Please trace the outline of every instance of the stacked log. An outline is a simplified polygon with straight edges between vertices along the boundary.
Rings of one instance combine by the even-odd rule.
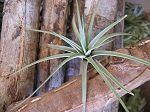
[[[25,0],[5,0],[4,8],[3,13],[4,13],[3,20],[1,36],[0,45],[0,97],[0,112],[2,112],[6,110],[7,106],[11,104],[11,103],[22,99],[29,95],[29,94],[33,92],[34,75],[35,71],[34,67],[31,68],[33,69],[26,70],[18,74],[14,75],[13,73],[22,67],[36,60],[37,53],[36,51],[38,43],[38,34],[34,32],[28,31],[26,31],[26,28],[33,28],[38,29],[39,27],[39,20],[40,4],[40,0],[27,0],[25,4]],[[27,9],[26,11],[24,10]]]

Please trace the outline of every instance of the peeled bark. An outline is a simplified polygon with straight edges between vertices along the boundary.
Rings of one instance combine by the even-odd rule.
[[[38,36],[36,32],[26,31],[25,25],[28,28],[33,28],[37,29],[38,27],[39,20],[40,0],[27,0],[26,3],[26,12],[25,9],[25,0],[5,0],[4,9],[3,13],[4,12],[2,28],[0,46],[1,51],[0,54],[0,112],[3,112],[7,107],[9,105],[13,102],[20,100],[24,98],[29,95],[32,91],[33,90],[34,74],[35,69],[33,67],[18,74],[12,74],[16,71],[22,67],[36,60],[36,52]],[[26,17],[26,21],[25,23],[25,19]],[[24,24],[27,23],[26,25]]]
[[[41,29],[47,31],[53,31],[60,34],[65,34],[66,27],[66,23],[67,1],[65,0],[44,0],[43,3],[43,9],[42,20]],[[47,47],[47,48],[44,47],[48,45],[49,44],[55,44],[62,45],[63,43],[64,42],[60,39],[51,35],[45,34],[41,34],[40,39],[40,49],[39,58],[43,58],[51,55],[61,53],[59,50],[55,50]],[[38,70],[38,78],[39,76],[38,83],[39,85],[45,81],[49,75],[53,73],[53,72],[57,67],[60,64],[61,60],[57,59],[53,60],[52,60],[44,62],[40,64],[39,63]],[[64,81],[64,73],[63,69],[60,69],[45,86],[41,89],[39,93],[41,94],[47,91],[60,86]]]
[[[81,78],[79,77],[65,84],[61,87],[43,95],[39,97],[32,98],[25,103],[20,107],[15,110],[11,110],[11,108],[15,106],[15,104],[11,105],[6,112],[36,112],[42,112],[40,111],[49,112],[81,112],[82,110],[81,95]],[[123,83],[125,87],[129,90],[132,90],[137,87],[150,80],[150,67],[144,66],[146,65],[140,64],[126,59],[114,58],[116,57],[112,58],[108,58],[110,59],[104,62],[107,64],[107,68],[119,81]],[[96,70],[90,70],[89,72],[90,78],[88,82],[88,91],[87,108],[87,112],[103,112],[106,106],[116,100],[116,98],[106,85],[104,81],[101,78],[95,71]],[[126,48],[117,50],[119,52],[132,55],[142,59],[149,60],[150,62],[150,53],[149,49],[150,45],[150,40],[146,40],[133,47]],[[116,91],[121,95],[125,95],[124,91],[121,90],[116,87]]]

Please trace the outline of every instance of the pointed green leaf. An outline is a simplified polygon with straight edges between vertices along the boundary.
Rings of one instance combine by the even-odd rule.
[[[86,42],[85,29],[85,24],[83,16],[82,17],[82,26],[83,26],[82,30],[81,37],[83,37],[83,44],[86,50]]]
[[[90,48],[94,47],[96,43],[99,39],[100,38],[103,36],[111,29],[120,22],[128,16],[126,14],[125,16],[115,22],[111,24],[99,33],[90,43],[88,47],[89,48]]]
[[[92,57],[105,55],[108,56],[112,56],[124,58],[134,61],[138,62],[139,63],[143,64],[147,66],[150,66],[150,62],[136,57],[129,55],[117,52],[113,51],[95,51],[94,50],[93,55]]]
[[[108,71],[102,64],[97,61],[95,62],[99,63],[99,67],[102,71],[103,70],[104,73],[107,74],[106,77],[113,81],[116,85],[126,92],[132,95],[134,95],[134,94],[126,89],[123,84],[122,84],[109,72]]]
[[[80,71],[80,75],[82,75],[82,96],[83,110],[81,111],[86,112],[86,107],[87,93],[87,70],[88,62],[83,60],[82,59],[81,63],[80,67],[81,65]]]
[[[44,58],[43,58],[32,63],[28,65],[27,65],[14,73],[12,74],[16,74],[30,67],[39,63],[53,59],[63,58],[70,57],[70,55],[75,54],[73,53],[66,53],[64,54],[58,54],[54,55]]]
[[[33,93],[20,103],[13,108],[12,110],[13,110],[18,107],[22,105],[24,103],[30,98],[43,86],[55,73],[65,64],[69,61],[71,60],[79,57],[83,55],[77,54],[79,53],[75,54],[71,54],[70,52],[70,56],[62,62],[52,74],[48,76],[48,78],[36,89]]]
[[[104,45],[104,43],[108,40],[117,36],[129,35],[131,34],[125,33],[112,33],[114,34],[109,34],[102,36],[104,37],[99,38],[99,39],[96,43],[94,47],[93,45],[93,47],[88,50],[91,51],[100,47],[103,45]]]
[[[78,39],[80,42],[81,40],[80,34],[76,25],[75,18],[75,16],[73,16],[72,24],[74,33],[75,33],[75,35]]]
[[[100,48],[98,47],[102,46],[102,44],[108,40],[117,36],[122,36],[131,35],[127,33],[111,33],[113,34],[109,34],[104,36],[100,38],[99,39],[96,43],[94,48],[92,49]]]
[[[120,97],[121,97],[116,91],[112,85],[106,77],[108,75],[102,72],[104,71],[100,70],[99,73],[100,75],[100,73],[104,75],[101,75],[101,76],[106,83],[110,89],[115,95],[124,109],[125,109],[126,112],[129,112],[128,108],[126,106]],[[98,66],[98,63],[97,64]]]
[[[76,49],[75,51],[73,48],[65,46],[60,45],[48,44],[48,48],[49,47],[53,49],[61,50],[73,53],[76,53]]]
[[[96,10],[94,10],[94,14],[93,12],[90,23],[88,30],[88,32],[87,43],[89,44],[92,38],[92,31],[95,17],[96,13]]]
[[[105,72],[99,68],[99,63],[98,63],[91,58],[93,57],[88,57],[87,59],[89,63],[91,63],[96,70],[100,75],[106,83],[107,85],[110,89],[115,95],[125,110],[126,112],[130,112],[129,111],[120,97],[120,96],[116,91],[112,85],[106,77],[107,74],[103,73]]]
[[[92,38],[92,31],[95,17],[98,7],[100,0],[98,0],[97,3],[96,7],[94,8],[92,16],[90,22],[89,26],[88,31],[87,43],[89,44]]]
[[[113,39],[109,40],[100,45],[96,48],[95,49],[99,48],[108,44],[109,44],[115,40],[116,39]]]
[[[85,47],[86,43],[84,41],[85,36],[84,31],[84,26],[82,32],[79,33],[79,32],[76,25],[75,21],[75,17],[74,15],[72,23],[73,27],[73,32],[74,30],[75,35],[78,39],[81,45],[84,52],[85,52]],[[83,39],[83,37],[84,37],[84,38]]]
[[[54,32],[44,31],[42,30],[30,29],[32,31],[44,33],[53,35],[54,36],[58,37],[63,40],[75,49],[78,53],[82,51],[81,47],[73,41],[64,36],[61,35]]]
[[[81,33],[82,29],[82,25],[81,20],[79,7],[78,2],[78,0],[76,0],[77,12],[78,23],[79,27],[79,30]]]
[[[83,28],[84,29],[83,27],[85,26],[81,26],[85,24],[81,22],[80,12],[79,8],[78,1],[76,0],[77,10],[77,16],[78,20],[79,32],[81,39],[80,37],[80,42],[82,46],[82,48],[85,54],[86,52],[86,41],[85,36]]]

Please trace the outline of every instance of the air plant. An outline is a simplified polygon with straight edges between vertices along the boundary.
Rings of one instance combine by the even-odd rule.
[[[70,47],[67,46],[50,44],[48,46],[51,48],[59,50],[66,51],[66,53],[53,55],[39,60],[32,63],[15,72],[15,74],[20,72],[34,65],[48,60],[61,58],[65,58],[64,60],[52,74],[35,90],[29,97],[24,100],[21,104],[27,100],[39,90],[55,73],[65,64],[69,61],[76,58],[80,58],[81,60],[80,74],[82,77],[82,94],[83,112],[86,112],[87,89],[87,72],[88,64],[90,64],[93,66],[103,79],[110,89],[115,95],[122,105],[126,112],[129,112],[127,108],[117,92],[110,81],[114,82],[117,86],[126,92],[132,95],[134,94],[132,93],[125,88],[123,84],[122,84],[110,73],[107,70],[95,57],[102,56],[112,56],[124,58],[132,60],[141,63],[145,65],[150,66],[150,62],[141,59],[125,54],[113,51],[98,50],[100,49],[97,49],[101,47],[105,44],[107,44],[110,39],[116,37],[114,36],[126,35],[130,35],[126,33],[119,33],[105,34],[111,29],[125,18],[128,16],[126,15],[120,19],[106,27],[93,38],[92,37],[92,31],[94,22],[94,18],[96,14],[96,11],[93,12],[88,30],[89,31],[85,32],[84,21],[83,16],[81,20],[79,9],[79,8],[77,0],[76,0],[77,4],[77,16],[78,28],[75,21],[75,16],[74,16],[72,21],[73,29],[74,32],[76,37],[77,37],[78,41],[77,43],[73,41],[62,35],[58,34],[54,32],[45,31],[33,29],[31,31],[39,32],[49,34],[61,39],[67,43]]]

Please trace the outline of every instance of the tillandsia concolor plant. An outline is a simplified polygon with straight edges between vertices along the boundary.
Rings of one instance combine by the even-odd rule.
[[[95,57],[102,56],[112,56],[129,59],[143,64],[149,66],[150,66],[150,62],[141,59],[125,54],[113,51],[109,51],[101,50],[97,49],[108,43],[108,41],[116,36],[123,35],[130,35],[126,33],[117,33],[107,34],[110,29],[111,29],[125,18],[126,18],[126,15],[120,19],[115,22],[111,24],[107,27],[105,28],[94,37],[92,37],[92,31],[94,22],[95,14],[96,16],[96,11],[93,12],[89,26],[87,32],[85,32],[84,21],[83,16],[81,20],[79,9],[79,8],[77,0],[76,0],[77,4],[77,19],[78,25],[76,25],[75,19],[75,15],[72,20],[73,30],[78,40],[79,41],[75,42],[62,35],[58,34],[54,32],[45,31],[32,29],[31,31],[39,32],[49,34],[61,39],[67,43],[71,47],[51,44],[47,45],[51,48],[59,50],[66,51],[66,53],[54,55],[41,59],[30,64],[15,72],[15,74],[21,72],[21,71],[30,67],[34,65],[48,60],[61,58],[65,58],[64,60],[52,74],[35,90],[29,97],[24,100],[21,104],[24,102],[37,92],[53,75],[65,64],[69,61],[76,58],[80,58],[81,60],[80,74],[82,77],[82,94],[83,112],[86,112],[87,89],[87,72],[88,64],[90,64],[93,66],[103,79],[110,89],[115,95],[118,99],[125,110],[127,112],[129,112],[127,108],[117,92],[110,81],[114,82],[117,86],[126,92],[132,95],[134,94],[129,91],[110,73],[107,70]]]

